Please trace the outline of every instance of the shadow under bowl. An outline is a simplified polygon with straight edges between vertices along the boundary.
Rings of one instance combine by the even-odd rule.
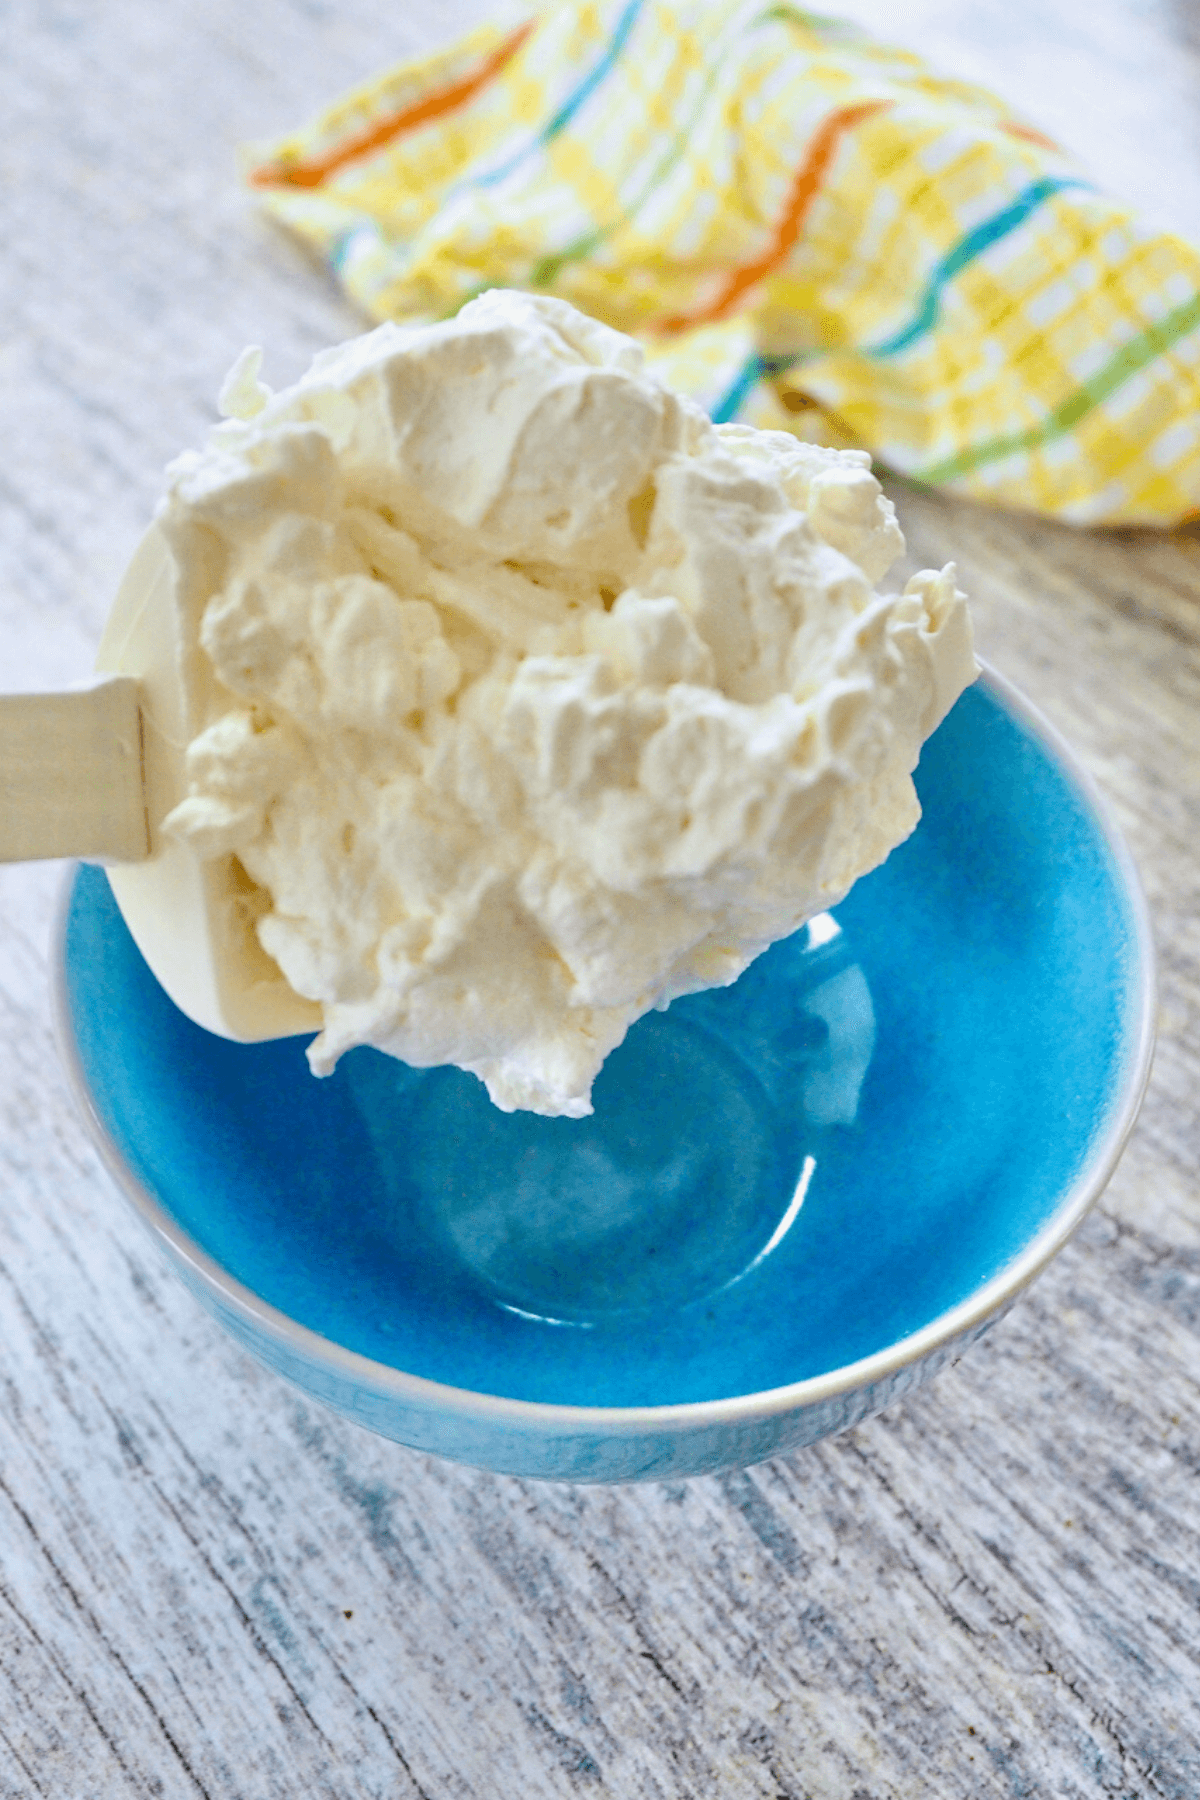
[[[450,1069],[416,1071],[366,1048],[350,1053],[327,1082],[313,1081],[300,1038],[243,1046],[211,1035],[179,1014],[143,963],[99,869],[76,870],[66,893],[57,961],[60,1040],[77,1095],[112,1174],[190,1288],[249,1350],[305,1390],[366,1427],[416,1448],[509,1473],[575,1481],[660,1480],[753,1463],[856,1423],[952,1360],[1062,1247],[1110,1176],[1140,1105],[1151,1058],[1154,987],[1150,932],[1132,863],[1089,783],[1056,733],[1005,681],[987,671],[925,747],[916,777],[924,818],[913,836],[839,905],[760,957],[732,988],[691,996],[639,1022],[604,1067],[587,1122],[499,1114],[475,1079]]]

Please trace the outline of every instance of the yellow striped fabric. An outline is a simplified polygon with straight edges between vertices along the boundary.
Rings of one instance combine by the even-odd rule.
[[[371,318],[427,321],[448,316],[483,288],[506,285],[554,293],[641,339],[659,373],[714,414],[871,449],[881,462],[920,482],[1081,522],[1171,524],[1200,510],[1200,254],[1180,239],[1144,228],[1127,208],[1096,191],[1063,151],[989,92],[935,75],[917,58],[799,7],[723,0],[566,0],[481,29],[426,60],[392,69],[337,102],[305,129],[256,153],[247,178],[270,211],[318,249]]]

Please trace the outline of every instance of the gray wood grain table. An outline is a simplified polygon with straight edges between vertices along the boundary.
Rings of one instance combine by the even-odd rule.
[[[1160,1050],[1141,1125],[1108,1194],[1069,1250],[987,1339],[933,1386],[844,1437],[753,1471],[674,1487],[577,1491],[492,1477],[408,1453],[328,1416],[240,1354],[170,1276],[98,1166],[65,1094],[47,1018],[47,941],[57,868],[0,870],[0,1793],[8,1799],[395,1797],[858,1800],[1200,1795],[1200,533],[1087,534],[899,489],[915,565],[957,557],[974,598],[982,649],[1033,696],[1082,752],[1131,838],[1156,919],[1162,958]],[[293,378],[316,348],[361,326],[326,276],[253,213],[232,178],[237,144],[288,127],[353,79],[480,16],[478,3],[382,8],[365,0],[6,0],[0,7],[0,686],[60,684],[86,673],[116,580],[150,513],[165,460],[205,430],[220,377],[245,342],[264,342],[273,384]],[[1194,0],[858,0],[849,11],[1013,94],[1136,202],[1200,236],[1200,29]]]

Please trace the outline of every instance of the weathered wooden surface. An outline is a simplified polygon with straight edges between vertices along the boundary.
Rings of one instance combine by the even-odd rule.
[[[44,964],[55,868],[0,870],[0,1794],[9,1800],[205,1795],[211,1800],[620,1796],[625,1800],[960,1800],[970,1795],[1197,1799],[1200,1783],[1200,535],[1088,535],[899,492],[916,564],[957,556],[977,604],[982,646],[1076,742],[1118,811],[1143,870],[1162,946],[1161,1048],[1142,1124],[1108,1195],[1072,1247],[985,1342],[929,1390],[843,1438],[747,1474],[643,1491],[540,1488],[421,1459],[324,1415],[238,1353],[168,1274],[98,1167],[67,1101],[50,1040]],[[86,673],[114,584],[154,502],[163,461],[204,429],[222,372],[247,340],[268,344],[268,377],[290,379],[316,347],[358,327],[329,281],[243,204],[230,177],[235,144],[288,125],[351,78],[480,14],[479,4],[381,8],[364,0],[22,1],[1,6],[0,683],[32,689]],[[1200,42],[1193,0],[892,1],[886,28],[1008,88],[1135,198],[1200,235]]]

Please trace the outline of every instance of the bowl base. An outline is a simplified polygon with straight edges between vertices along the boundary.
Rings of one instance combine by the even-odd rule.
[[[390,1077],[379,1058],[346,1060],[352,1088],[367,1083],[373,1091],[357,1095],[381,1164],[395,1164],[398,1233],[416,1228],[490,1300],[525,1319],[584,1328],[696,1305],[740,1281],[780,1245],[798,1216],[816,1166],[822,1127],[852,1122],[874,1042],[874,1015],[865,978],[849,958],[838,922],[826,913],[810,923],[796,944],[797,988],[786,1007],[710,1008],[702,997],[643,1019],[596,1079],[593,1115],[580,1121],[500,1112],[475,1078],[449,1068],[396,1077],[397,1105],[378,1090]],[[392,1118],[398,1128],[381,1135],[378,1122]]]

